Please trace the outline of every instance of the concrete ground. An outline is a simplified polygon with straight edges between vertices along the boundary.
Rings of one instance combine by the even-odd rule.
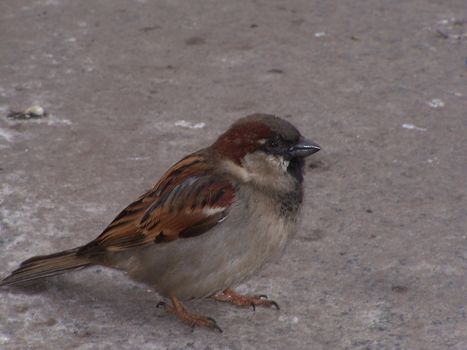
[[[255,312],[205,300],[188,303],[190,310],[214,317],[224,329],[223,335],[202,329],[191,330],[155,306],[161,298],[146,287],[134,283],[118,272],[95,268],[53,278],[26,288],[5,288],[0,291],[0,349],[459,349],[467,350],[467,9],[465,0],[357,1],[298,0],[284,1],[129,1],[1,0],[0,7],[0,275],[5,276],[25,258],[78,246],[96,237],[117,212],[154,183],[167,167],[189,152],[207,145],[235,119],[254,112],[272,113],[289,119],[324,148],[307,165],[305,217],[300,230],[282,258],[240,288],[241,292],[266,293],[282,305],[280,311],[259,309]],[[11,120],[6,115],[37,104],[50,114],[43,119]]]

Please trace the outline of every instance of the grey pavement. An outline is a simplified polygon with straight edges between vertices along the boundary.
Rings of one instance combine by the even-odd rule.
[[[254,112],[272,113],[289,119],[324,148],[307,164],[305,214],[299,231],[282,258],[240,287],[243,292],[267,294],[281,305],[281,311],[240,309],[208,300],[187,303],[190,310],[214,317],[224,329],[223,335],[203,329],[191,330],[155,306],[161,298],[144,285],[135,284],[119,272],[95,267],[20,288],[7,287],[0,291],[0,349],[386,349],[467,349],[467,5],[465,0],[355,1],[297,0],[283,1],[181,1],[1,0],[0,5],[0,276],[5,276],[24,259],[80,245],[96,237],[123,207],[151,186],[170,165],[189,152],[207,145],[235,119]],[[19,111],[38,104],[49,113],[44,119],[8,120],[9,111]]]

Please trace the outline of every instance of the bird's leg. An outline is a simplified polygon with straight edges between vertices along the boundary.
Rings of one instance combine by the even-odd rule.
[[[222,333],[223,331],[218,325],[216,321],[212,318],[194,314],[189,313],[185,308],[181,302],[175,297],[171,296],[170,298],[172,303],[172,307],[167,305],[163,302],[158,303],[157,307],[161,306],[165,307],[167,311],[175,315],[179,320],[193,328],[196,326],[200,326],[208,328],[217,330]]]
[[[278,310],[280,309],[278,304],[274,301],[268,299],[266,295],[243,295],[236,293],[233,289],[227,288],[222,293],[213,295],[213,298],[218,301],[225,302],[229,302],[237,306],[244,307],[252,307],[254,311],[257,306],[274,307]]]

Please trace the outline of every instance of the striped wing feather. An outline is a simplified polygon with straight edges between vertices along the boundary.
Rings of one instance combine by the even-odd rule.
[[[222,175],[215,175],[200,155],[195,154],[184,158],[170,169],[153,188],[123,210],[112,222],[96,240],[83,247],[81,253],[96,251],[120,251],[139,246],[172,241],[179,238],[187,238],[199,235],[209,230],[225,218],[235,198],[235,189],[231,182]]]

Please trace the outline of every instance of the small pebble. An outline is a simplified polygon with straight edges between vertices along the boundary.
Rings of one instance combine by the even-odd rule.
[[[12,111],[6,116],[11,119],[22,120],[33,119],[42,118],[47,116],[47,114],[44,109],[44,108],[38,105],[35,105],[28,108],[24,111],[22,112],[18,112]]]
[[[42,106],[35,105],[26,109],[24,113],[27,115],[30,115],[31,117],[38,118],[43,117],[45,116],[45,112]]]

